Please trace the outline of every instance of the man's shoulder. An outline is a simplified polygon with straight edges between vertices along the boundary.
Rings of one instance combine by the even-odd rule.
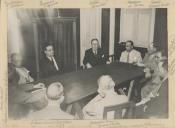
[[[127,52],[125,49],[124,52],[123,50],[121,54],[126,54]]]
[[[61,111],[48,111],[44,109],[45,110],[36,111],[38,112],[33,112],[28,115],[28,119],[74,119],[74,116],[71,115],[63,111],[59,112]]]
[[[41,118],[42,120],[43,114],[43,110],[39,110],[41,111],[32,112],[28,114],[27,118],[30,119],[40,119]]]
[[[90,53],[88,52],[92,52],[92,48],[90,48],[85,51],[85,52]]]
[[[47,62],[48,60],[48,58],[44,57],[43,57],[39,60],[42,62]]]
[[[103,52],[102,48],[98,48],[98,52],[100,53],[104,53]]]
[[[134,49],[131,51],[135,54],[141,54],[138,50]]]
[[[127,96],[123,95],[120,95],[116,94],[116,97],[115,95],[109,103],[109,101],[105,101],[105,106],[113,105],[117,105],[122,104],[128,102],[128,100]]]
[[[123,101],[127,101],[128,99],[129,98],[125,95],[118,95],[118,98],[122,99]]]
[[[72,119],[76,118],[72,115],[63,111],[62,110],[62,114],[60,115],[62,115],[62,119]]]

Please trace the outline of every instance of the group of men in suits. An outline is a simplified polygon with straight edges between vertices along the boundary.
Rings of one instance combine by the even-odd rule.
[[[40,70],[41,74],[40,74],[42,78],[45,78],[56,75],[56,74],[60,74],[61,70],[59,67],[58,61],[57,60],[54,56],[54,48],[52,44],[46,44],[44,47],[44,51],[45,55],[42,59],[40,63]],[[108,55],[104,54],[104,53],[101,47],[100,47],[98,39],[95,38],[91,40],[91,48],[86,50],[85,53],[84,60],[83,58],[83,63],[85,68],[91,68],[96,66],[98,65],[111,63],[109,61]],[[126,50],[122,52],[120,59],[120,62],[131,63],[137,63],[142,61],[142,58],[140,52],[134,49],[134,45],[133,41],[127,41],[126,44]]]
[[[119,100],[122,103],[128,101],[126,97],[124,97],[117,95],[114,91],[114,85],[115,85],[111,77],[109,76],[101,76],[101,81],[104,81],[100,83],[99,84],[99,95],[91,101],[85,106],[83,110],[86,119],[93,118],[97,118],[101,119],[102,117],[102,110],[103,106],[107,104],[109,99],[114,99],[118,98],[117,103],[120,103]],[[37,113],[31,114],[31,118],[39,116],[38,117],[38,118],[42,117],[43,113],[48,114],[48,112],[52,112],[49,116],[45,116],[49,118],[51,117],[56,118],[62,118],[62,116],[65,116],[65,118],[74,119],[74,117],[66,113],[65,113],[61,110],[61,108],[56,117],[54,112],[53,114],[53,109],[57,110],[57,105],[60,105],[64,99],[62,85],[59,83],[53,83],[55,84],[51,85],[47,88],[47,97],[49,102],[50,100],[50,104],[44,110],[40,111]],[[46,78],[52,76],[57,75],[61,73],[60,63],[59,62],[54,55],[54,49],[53,44],[45,44],[43,49],[44,55],[40,62],[40,74],[42,78]],[[91,48],[85,51],[85,54],[83,62],[85,68],[91,68],[102,64],[106,64],[110,63],[107,55],[105,55],[103,51],[100,47],[98,39],[92,39],[91,42]],[[19,77],[18,80],[18,84],[24,84],[28,82],[34,82],[33,78],[29,75],[29,71],[24,67],[22,65],[22,59],[20,55],[21,54],[12,54],[11,59],[12,65],[11,65],[13,70],[14,68]],[[128,63],[133,64],[143,63],[142,58],[140,52],[134,49],[134,43],[131,41],[126,41],[125,47],[125,51],[121,52],[120,62]],[[106,89],[108,90],[104,89],[103,85],[104,84]],[[109,102],[112,103],[116,104],[116,102]],[[38,84],[37,87],[42,85]],[[111,86],[110,88],[107,86]],[[90,118],[89,116],[88,114],[90,114]],[[163,74],[165,74],[164,71]],[[55,93],[53,92],[56,91]],[[54,107],[53,105],[54,102]]]
[[[40,64],[40,76],[43,78],[45,78],[56,75],[61,73],[61,69],[59,68],[59,64],[57,59],[54,56],[54,48],[52,44],[46,44],[43,49],[45,56],[41,59]],[[83,62],[85,68],[90,68],[101,64],[105,64],[108,60],[108,57],[105,55],[100,47],[98,39],[92,39],[91,42],[91,48],[87,50],[86,49],[85,56]]]
[[[46,43],[43,48],[44,56],[40,61],[40,76],[41,78],[45,78],[60,74],[61,72],[60,64],[56,57],[54,55],[54,48],[53,44],[49,43]],[[84,67],[86,68],[90,68],[94,67],[98,65],[110,63],[109,60],[108,55],[104,54],[104,53],[101,47],[100,47],[98,39],[97,40],[96,38],[91,40],[91,48],[85,51],[85,55],[83,61]],[[121,62],[130,63],[136,63],[142,61],[141,54],[133,48],[134,46],[133,42],[131,41],[127,41],[126,44],[126,50],[122,52],[120,59]],[[12,63],[16,64],[18,58],[21,58],[19,54],[15,54],[13,55],[12,56]],[[25,74],[20,72],[19,77],[20,76],[23,76],[21,74]],[[25,70],[28,72],[26,73],[27,75],[29,71]],[[19,69],[17,66],[16,69]],[[25,77],[23,78],[27,78],[29,77]],[[24,81],[23,83],[25,83]],[[21,64],[21,61],[20,62]],[[22,77],[21,78],[22,80]]]
[[[107,54],[106,56],[100,47],[98,39],[92,39],[91,42],[91,48],[85,51],[85,56],[83,61],[83,65],[84,64],[86,68],[89,68],[102,64],[110,63]],[[138,51],[134,49],[134,45],[133,41],[129,40],[127,42],[126,40],[125,48],[126,50],[121,53],[121,56],[119,61],[121,62],[134,64],[137,63],[142,62],[142,60],[141,53]]]

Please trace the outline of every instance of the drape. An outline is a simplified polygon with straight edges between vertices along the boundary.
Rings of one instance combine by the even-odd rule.
[[[103,10],[99,8],[97,9],[80,9],[80,54],[81,52],[80,59],[80,64],[81,66],[83,61],[85,50],[91,47],[91,43],[90,42],[92,38],[97,38],[99,41],[101,45],[101,10]]]
[[[38,24],[38,29],[37,27],[38,34],[39,52],[39,59],[43,59],[41,58],[46,55],[44,54],[43,50],[43,46],[47,43],[53,44],[54,48],[55,57],[58,61],[59,68],[65,73],[66,72],[74,71],[76,69],[77,63],[76,64],[77,58],[76,60],[77,55],[77,51],[76,46],[77,48],[76,39],[75,41],[76,32],[74,33],[76,26],[75,19],[73,18],[74,19],[68,18],[70,19],[64,18],[52,18],[52,23],[44,23],[44,19],[39,21]]]
[[[9,58],[11,54],[14,53],[18,53],[22,54],[24,53],[23,49],[24,49],[23,43],[23,39],[21,30],[20,25],[20,21],[17,16],[17,11],[14,9],[10,9],[8,12],[8,52]]]
[[[120,42],[124,42],[127,40],[133,40],[136,46],[144,47],[148,47],[149,43],[153,42],[154,33],[155,15],[155,9],[121,9],[121,13],[120,30]]]

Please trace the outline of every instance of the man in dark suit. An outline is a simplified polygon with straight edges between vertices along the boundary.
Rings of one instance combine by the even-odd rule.
[[[95,66],[97,65],[104,64],[106,63],[108,59],[104,54],[102,50],[99,46],[99,42],[98,39],[92,39],[91,42],[91,47],[93,47],[85,51],[85,55],[84,57],[83,64],[84,64],[86,68],[90,68]]]
[[[40,65],[41,77],[44,78],[45,78],[56,75],[60,73],[60,69],[59,68],[58,63],[55,58],[54,56],[54,52],[53,45],[51,44],[46,44],[44,47],[44,51],[45,55],[41,61]]]

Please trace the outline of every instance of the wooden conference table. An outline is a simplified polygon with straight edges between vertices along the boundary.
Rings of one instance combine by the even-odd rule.
[[[58,81],[62,83],[64,87],[65,99],[64,103],[65,102],[67,104],[71,104],[82,99],[91,95],[97,92],[98,84],[97,86],[97,81],[100,76],[105,75],[110,75],[113,79],[115,81],[116,85],[118,85],[124,82],[136,79],[140,77],[144,76],[143,68],[142,68],[129,64],[117,62],[115,62],[115,63],[97,66],[93,68],[89,69],[82,70],[75,72],[65,73],[65,74],[52,77],[38,81],[43,83],[47,86],[52,83]]]

